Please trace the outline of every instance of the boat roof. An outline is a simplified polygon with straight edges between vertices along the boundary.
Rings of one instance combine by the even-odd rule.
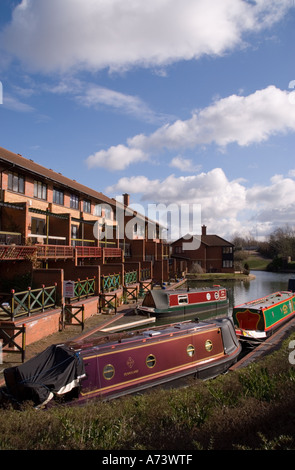
[[[158,309],[168,308],[167,307],[169,303],[168,300],[169,296],[174,295],[184,295],[192,293],[203,292],[208,292],[215,291],[218,289],[224,289],[224,288],[218,285],[219,286],[208,287],[183,289],[167,290],[160,290],[154,289],[150,291],[147,295],[151,295],[153,298],[154,302]]]
[[[259,299],[258,299],[241,304],[234,307],[235,308],[248,308],[260,310],[261,308],[265,309],[287,300],[294,295],[292,292],[288,291],[279,291],[274,293],[273,293]]]
[[[67,345],[78,351],[84,355],[94,351],[97,352],[101,349],[110,347],[112,348],[117,345],[129,347],[133,343],[134,345],[140,341],[149,339],[151,340],[165,336],[170,336],[173,334],[185,334],[189,331],[200,330],[205,328],[210,329],[215,327],[214,321],[208,322],[203,322],[188,320],[187,321],[140,330],[132,331],[132,330],[120,333],[114,333],[107,336],[103,336],[74,343],[68,343]]]

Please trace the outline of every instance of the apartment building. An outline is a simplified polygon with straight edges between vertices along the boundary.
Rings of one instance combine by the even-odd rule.
[[[167,246],[160,237],[160,227],[157,223],[149,221],[145,216],[128,209],[130,199],[127,194],[123,196],[123,202],[119,202],[64,176],[29,159],[0,147],[0,270],[2,262],[13,263],[13,271],[21,270],[19,261],[28,259],[32,255],[45,267],[52,266],[53,262],[62,261],[79,266],[86,263],[103,265],[115,263],[150,262],[153,267],[156,280],[160,281],[167,280],[168,273]],[[151,222],[154,226],[154,237],[149,239],[146,228]],[[126,225],[133,227],[127,237]],[[135,221],[132,225],[132,219],[136,216]]]

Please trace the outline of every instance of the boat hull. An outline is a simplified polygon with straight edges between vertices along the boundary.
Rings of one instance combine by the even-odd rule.
[[[234,307],[233,312],[233,319],[236,329],[236,333],[239,338],[251,341],[263,341],[284,324],[295,316],[295,295],[291,292],[283,291],[281,292],[277,292],[263,298],[255,300],[239,306]]]
[[[191,325],[172,326],[161,331],[157,334],[157,330],[152,330],[151,336],[147,335],[135,343],[125,344],[119,343],[111,349],[98,351],[92,350],[80,354],[83,358],[87,377],[82,383],[82,387],[78,402],[84,402],[92,398],[99,397],[106,399],[118,397],[130,393],[135,393],[145,389],[177,380],[190,375],[200,379],[206,379],[214,377],[227,371],[230,366],[236,362],[241,350],[241,346],[237,339],[232,322],[228,318],[204,324],[198,324],[194,322],[187,322]]]
[[[241,346],[237,338],[232,321],[228,317],[208,322],[188,321],[135,332],[131,331],[79,342],[49,348],[35,358],[22,365],[4,371],[7,388],[12,397],[19,402],[32,398],[37,407],[51,407],[55,402],[54,398],[61,400],[68,405],[81,404],[95,398],[106,400],[141,391],[148,388],[170,383],[191,375],[201,379],[212,378],[227,371],[231,365],[236,362],[241,351]]]
[[[147,294],[142,304],[138,306],[138,312],[145,315],[160,318],[190,317],[195,314],[199,314],[224,311],[229,307],[229,302],[226,289],[219,286],[214,287],[216,288],[204,289],[198,289],[186,291],[177,291],[167,292],[157,291],[159,292],[152,291]]]

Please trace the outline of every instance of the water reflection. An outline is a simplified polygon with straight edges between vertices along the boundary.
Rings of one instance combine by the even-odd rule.
[[[229,313],[231,314],[233,306],[263,297],[274,292],[281,290],[287,290],[288,286],[288,282],[290,278],[295,278],[295,273],[275,273],[263,271],[253,271],[251,274],[255,275],[255,279],[247,281],[226,281],[221,285],[227,288],[229,299]],[[212,282],[208,282],[200,283],[201,282],[194,283],[190,280],[190,286],[195,287],[212,286]]]

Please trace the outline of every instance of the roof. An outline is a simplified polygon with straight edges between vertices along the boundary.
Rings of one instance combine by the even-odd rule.
[[[103,193],[96,191],[81,184],[76,181],[66,177],[62,175],[62,174],[46,168],[30,159],[28,159],[19,154],[14,153],[1,147],[0,148],[0,160],[2,160],[13,165],[17,166],[18,168],[22,168],[26,171],[37,175],[53,181],[59,184],[70,188],[86,195],[94,198],[113,206],[117,203],[115,200],[107,197]]]
[[[0,163],[1,160],[23,169],[27,172],[37,175],[61,185],[69,188],[87,196],[105,203],[111,206],[115,206],[126,210],[128,206],[112,198],[108,197],[102,193],[94,190],[79,183],[75,180],[66,177],[59,173],[45,167],[35,162],[31,159],[28,159],[19,154],[14,153],[0,146]],[[130,208],[131,214],[143,219],[152,224],[157,225],[160,227],[165,227],[157,221],[154,221],[142,214],[135,212]]]
[[[201,243],[202,243],[208,246],[234,246],[233,244],[224,239],[217,235],[193,235],[187,234],[187,235],[171,243],[172,246],[180,241],[188,242],[190,241],[192,237],[199,241],[201,237]]]

